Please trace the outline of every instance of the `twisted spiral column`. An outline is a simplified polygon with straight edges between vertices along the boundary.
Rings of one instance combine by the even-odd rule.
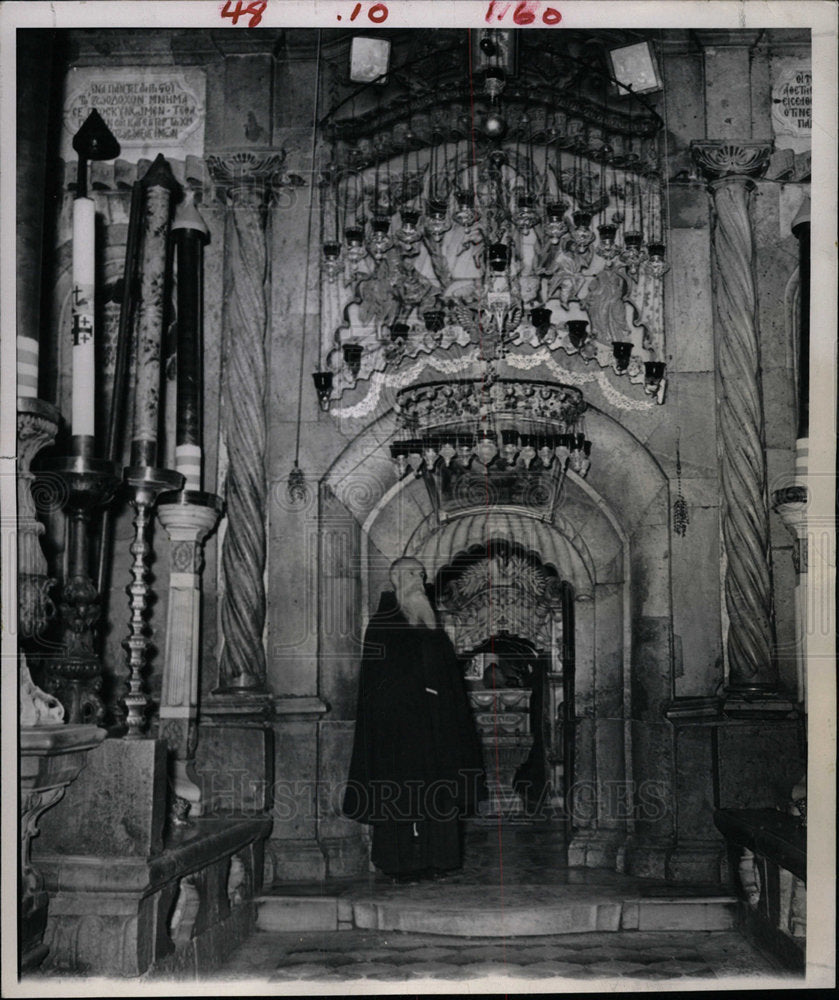
[[[727,646],[729,668],[728,691],[744,693],[769,693],[777,689],[777,666],[773,660],[774,632],[771,580],[765,439],[760,376],[760,358],[754,274],[754,249],[749,204],[753,180],[766,170],[770,148],[766,143],[724,143],[704,142],[691,145],[695,160],[708,179],[714,207],[712,266],[716,357],[718,446],[722,493],[721,523],[726,561],[724,591],[729,623]]]
[[[208,164],[214,180],[227,194],[223,368],[221,426],[229,455],[226,485],[227,528],[220,557],[225,585],[219,614],[224,643],[219,665],[219,692],[264,691],[266,674],[263,632],[266,616],[265,592],[267,479],[265,470],[267,441],[266,415],[268,310],[266,292],[268,265],[266,238],[266,210],[284,158],[281,153],[208,157]]]

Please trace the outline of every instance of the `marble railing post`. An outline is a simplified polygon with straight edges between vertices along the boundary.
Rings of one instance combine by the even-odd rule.
[[[266,152],[208,156],[207,162],[215,184],[227,197],[225,242],[221,425],[228,461],[225,488],[227,527],[222,546],[221,561],[224,584],[220,613],[223,644],[219,666],[218,694],[259,693],[266,692],[266,661],[262,638],[267,613],[265,584],[267,479],[266,474],[267,428],[266,420],[268,308],[266,289],[269,273],[266,225],[267,210],[275,184],[279,181],[285,154]]]
[[[777,665],[775,661],[764,422],[760,369],[760,354],[754,272],[755,260],[750,203],[753,180],[766,172],[771,148],[768,142],[697,141],[690,145],[695,161],[706,178],[713,202],[712,263],[716,368],[718,449],[721,485],[721,529],[725,556],[724,595],[729,624],[727,639],[728,668],[727,691],[732,697],[774,694],[777,689]]]
[[[168,611],[160,711],[160,736],[165,739],[173,757],[172,785],[175,797],[190,805],[191,816],[201,816],[202,810],[200,790],[190,773],[193,767],[197,740],[200,640],[201,578],[203,567],[203,547],[205,539],[214,529],[221,515],[221,499],[213,494],[195,491],[182,491],[162,495],[158,501],[157,514],[171,541]]]

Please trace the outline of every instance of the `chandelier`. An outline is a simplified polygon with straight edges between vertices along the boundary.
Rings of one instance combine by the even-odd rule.
[[[436,510],[443,511],[492,503],[548,507],[555,503],[568,469],[585,478],[590,468],[591,442],[586,438],[584,422],[585,400],[577,388],[554,383],[499,378],[440,381],[414,385],[399,392],[396,398],[398,436],[389,449],[399,478],[411,475],[424,478]]]
[[[645,392],[663,401],[664,360],[662,278],[667,269],[656,134],[662,122],[629,91],[621,103],[607,97],[607,78],[584,85],[584,73],[535,99],[527,80],[511,81],[502,66],[487,65],[477,106],[455,85],[413,102],[403,96],[360,114],[329,118],[329,158],[321,174],[323,321],[328,326],[323,365],[314,377],[323,408],[346,389],[419,353],[474,345],[482,362],[502,361],[511,351],[545,348],[565,351],[643,385]],[[557,66],[542,65],[546,80],[562,77]],[[604,91],[598,104],[590,92],[598,86]]]

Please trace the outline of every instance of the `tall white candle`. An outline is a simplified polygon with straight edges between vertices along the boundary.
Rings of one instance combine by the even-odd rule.
[[[71,423],[72,435],[94,436],[95,355],[94,324],[95,213],[93,199],[81,197],[74,200],[72,263],[73,286],[72,291],[72,396]]]
[[[37,398],[38,392],[38,372],[39,342],[34,338],[17,335],[17,397]]]

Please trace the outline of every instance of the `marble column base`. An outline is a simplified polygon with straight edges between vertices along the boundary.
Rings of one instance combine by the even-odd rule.
[[[568,865],[572,867],[605,868],[615,870],[618,866],[625,834],[620,831],[587,830],[575,832],[568,846]]]
[[[39,868],[30,864],[30,840],[39,833],[39,822],[43,824],[42,814],[60,802],[68,785],[75,780],[86,763],[88,751],[102,741],[106,731],[91,725],[59,725],[21,728],[20,734],[21,886],[19,935],[22,971],[35,969],[46,957],[50,948],[43,942],[48,916],[49,897]]]
[[[264,878],[267,886],[296,881],[320,881],[327,877],[327,860],[319,843],[313,839],[299,840],[290,840],[271,838],[265,844],[265,867]]]

